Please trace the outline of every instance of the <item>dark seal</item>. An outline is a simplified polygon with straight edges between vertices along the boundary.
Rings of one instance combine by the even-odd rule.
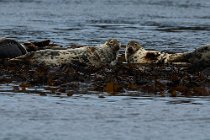
[[[25,55],[27,52],[26,48],[18,42],[16,40],[5,38],[0,38],[0,59],[7,58],[13,58],[18,56]]]

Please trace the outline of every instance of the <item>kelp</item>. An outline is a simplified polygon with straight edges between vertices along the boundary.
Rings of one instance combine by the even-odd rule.
[[[209,77],[206,72],[201,71],[197,71],[193,72],[189,64],[170,64],[164,65],[154,64],[150,65],[146,64],[136,64],[118,63],[115,65],[105,65],[99,69],[89,68],[89,70],[79,69],[67,64],[60,67],[54,67],[46,66],[42,64],[36,65],[22,64],[16,63],[14,64],[6,63],[0,65],[1,74],[0,79],[0,84],[11,83],[19,83],[19,86],[14,88],[14,92],[27,92],[27,89],[33,87],[40,86],[46,89],[51,94],[66,94],[67,96],[71,96],[78,93],[85,94],[95,93],[97,94],[118,95],[143,96],[147,95],[152,96],[185,96],[189,97],[194,96],[209,96]],[[40,93],[41,96],[46,94]]]
[[[13,88],[13,92],[35,93],[41,96],[45,96],[51,94],[61,96],[61,95],[70,96],[77,94],[98,94],[100,98],[105,97],[102,95],[119,96],[163,96],[161,97],[169,96],[173,97],[182,96],[186,97],[199,96],[209,96],[210,94],[209,90],[210,84],[209,80],[210,70],[209,68],[197,69],[197,66],[185,63],[157,64],[127,64],[123,58],[123,54],[119,55],[117,63],[114,65],[104,65],[100,68],[88,67],[83,67],[79,65],[66,64],[64,65],[55,67],[51,66],[47,66],[40,64],[33,65],[33,64],[11,62],[7,59],[1,60],[0,69],[0,84],[13,83],[17,84]],[[29,89],[34,88],[40,87],[45,90],[31,90]],[[45,44],[49,45],[49,41],[46,41]],[[43,43],[36,43],[39,45]]]

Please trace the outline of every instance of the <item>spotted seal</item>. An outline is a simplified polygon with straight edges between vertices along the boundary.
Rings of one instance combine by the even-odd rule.
[[[139,42],[135,41],[129,41],[126,47],[125,52],[125,58],[128,63],[143,63],[147,64],[154,63],[162,63],[179,62],[190,62],[189,56],[190,58],[190,53],[177,53],[171,54],[163,52],[155,51],[145,50]]]
[[[104,44],[97,46],[85,46],[78,48],[71,49],[73,48],[71,48],[63,50],[56,50],[50,49],[40,50],[28,53],[26,55],[18,57],[10,60],[13,61],[26,61],[32,64],[43,64],[49,66],[60,66],[64,64],[71,64],[81,66],[85,65],[86,66],[90,66],[99,67],[105,64],[110,63],[115,60],[118,52],[120,48],[120,44],[118,40],[114,39],[109,39],[109,40],[104,43]]]
[[[180,62],[197,63],[203,62],[202,63],[210,62],[210,45],[203,46],[191,52],[176,53],[172,54],[163,52],[146,50],[142,47],[140,43],[136,41],[129,41],[126,47],[125,52],[125,58],[128,63],[147,63],[145,64],[152,63],[161,63]]]
[[[186,54],[182,57],[184,58],[189,62],[193,64],[193,69],[200,70],[207,68],[205,67],[210,67],[210,45],[205,45],[203,46],[202,46],[198,48],[191,52],[187,53],[184,53]]]

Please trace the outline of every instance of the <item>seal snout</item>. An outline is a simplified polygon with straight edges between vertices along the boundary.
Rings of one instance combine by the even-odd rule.
[[[134,50],[132,46],[128,46],[127,49],[127,53],[130,54],[134,53]]]

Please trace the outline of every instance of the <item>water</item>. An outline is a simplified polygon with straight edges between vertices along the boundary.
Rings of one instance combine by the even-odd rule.
[[[0,36],[15,38],[20,41],[50,39],[55,42],[66,46],[72,43],[91,45],[102,43],[109,38],[117,38],[124,44],[132,39],[139,40],[147,48],[152,48],[158,50],[183,51],[190,51],[204,44],[210,43],[210,0],[204,0],[195,1],[183,0],[99,0],[70,0],[0,0]],[[173,139],[209,139],[210,120],[209,116],[210,108],[210,102],[209,97],[201,98],[173,98],[114,96],[108,96],[102,99],[95,95],[75,95],[72,97],[68,97],[39,96],[35,94],[13,93],[8,91],[0,93],[0,139],[10,140],[11,139],[27,140],[44,139],[86,139],[90,140],[99,139],[132,139]],[[9,86],[1,85],[0,90],[10,88]]]
[[[210,1],[206,0],[195,1],[183,0],[112,0],[83,0],[73,0],[69,1],[53,0],[9,0],[11,1],[1,0],[0,3],[0,36],[5,36],[15,38],[21,41],[45,39],[47,38],[52,40],[65,46],[72,43],[76,43],[89,45],[101,43],[108,39],[113,37],[119,39],[124,44],[133,39],[141,41],[146,48],[152,48],[160,50],[167,50],[182,51],[191,50],[204,44],[210,43],[210,15]]]
[[[210,98],[169,98],[147,97],[110,96],[102,99],[94,95],[77,95],[66,98],[61,98],[48,96],[44,97],[35,95],[6,93],[1,94],[0,103],[0,121],[1,125],[0,130],[0,139],[34,140],[39,139],[87,139],[91,140],[104,139],[124,140],[151,139],[169,139],[173,140],[180,139],[208,139],[210,136],[209,132],[210,126],[209,108],[210,104]]]

